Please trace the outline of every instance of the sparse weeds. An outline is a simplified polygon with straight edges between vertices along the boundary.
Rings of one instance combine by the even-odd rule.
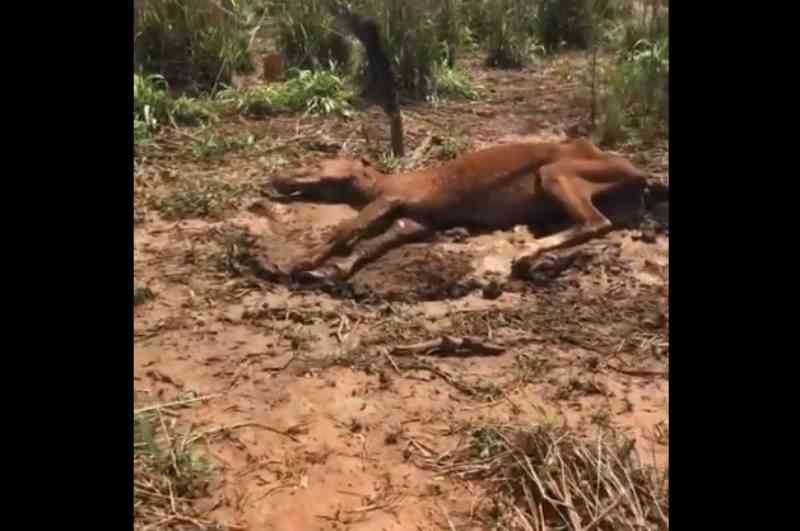
[[[151,207],[157,209],[165,219],[175,220],[193,217],[198,218],[220,218],[224,212],[237,206],[240,197],[245,191],[245,187],[215,179],[201,180],[186,180],[176,182],[176,188],[166,195],[151,199]]]
[[[172,107],[172,101],[166,90],[166,82],[162,76],[158,75],[145,76],[134,73],[133,89],[134,93],[133,125],[134,129],[134,143],[138,145],[147,141],[152,133],[157,130],[160,124],[167,121]]]
[[[436,81],[436,93],[434,97],[440,97],[457,99],[476,100],[480,98],[480,92],[465,72],[458,68],[449,66],[444,62],[435,69],[434,74]]]
[[[218,160],[223,158],[226,153],[243,150],[253,146],[256,138],[251,134],[247,133],[234,137],[220,136],[211,131],[192,144],[192,152],[195,158],[207,160]]]
[[[226,272],[233,275],[240,275],[245,265],[252,256],[252,251],[256,244],[256,240],[255,236],[245,229],[237,227],[231,227],[222,231],[220,235],[219,242],[222,249],[220,253],[214,255],[212,259],[217,270]]]
[[[134,415],[134,528],[168,528],[171,522],[189,521],[195,523],[201,522],[192,505],[193,500],[206,495],[212,468],[206,460],[193,452],[190,446],[188,433],[181,436],[175,432],[174,421],[167,419],[157,411]],[[213,525],[211,521],[202,524]]]
[[[612,424],[612,415],[610,409],[606,406],[600,406],[594,410],[591,414],[590,419],[593,424],[600,428],[607,430],[611,428]]]
[[[467,149],[470,143],[467,135],[462,132],[455,132],[447,136],[440,143],[437,157],[441,160],[451,160],[457,157]]]
[[[543,377],[547,372],[551,365],[550,360],[551,356],[547,354],[540,355],[524,354],[519,354],[516,358],[517,367],[519,371],[519,380],[523,382],[532,383]]]
[[[644,4],[631,3],[640,7],[639,11],[616,9],[617,13],[626,18],[607,23],[608,18],[601,13],[595,15],[595,55],[598,47],[613,52],[615,59],[608,67],[596,64],[591,65],[593,79],[597,79],[607,87],[603,95],[595,94],[593,104],[599,108],[601,118],[597,133],[601,142],[613,146],[633,132],[646,141],[660,135],[665,137],[667,133],[669,102],[668,86],[669,70],[668,48],[669,44],[667,12],[657,2]],[[599,4],[604,4],[602,0],[594,0]]]
[[[296,351],[308,351],[316,339],[316,336],[302,325],[294,324],[285,329],[283,333],[283,338],[289,340],[291,350]]]
[[[632,126],[641,131],[645,137],[651,137],[668,123],[669,96],[668,91],[668,78],[669,66],[668,51],[669,41],[668,36],[664,36],[655,41],[639,40],[632,50],[622,55],[612,78],[612,96],[620,101],[622,106],[629,109],[628,119]]]
[[[230,90],[222,91],[217,97],[223,102],[234,102],[238,111],[256,117],[268,116],[277,112],[292,112],[303,111],[308,114],[347,114],[349,93],[346,89],[341,78],[333,71],[290,70],[291,78],[284,82],[255,87],[241,91]]]
[[[137,146],[148,141],[153,133],[163,125],[171,122],[184,125],[196,125],[214,118],[214,114],[208,108],[197,100],[183,96],[174,100],[169,94],[166,81],[163,76],[157,74],[145,75],[134,73],[133,87],[134,91],[134,107],[133,112],[134,142]]]
[[[487,516],[497,529],[525,529],[538,531],[546,529],[639,529],[664,530],[669,529],[668,510],[668,488],[666,474],[642,465],[633,440],[612,431],[605,431],[595,441],[585,441],[567,429],[553,424],[545,424],[527,428],[482,426],[472,430],[467,444],[458,449],[439,456],[415,456],[415,462],[422,467],[444,474],[455,474],[464,479],[491,479],[494,508]]]

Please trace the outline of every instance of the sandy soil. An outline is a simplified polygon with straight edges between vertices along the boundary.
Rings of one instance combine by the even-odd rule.
[[[665,468],[668,448],[655,433],[667,420],[668,380],[668,236],[643,237],[640,229],[623,230],[557,256],[578,253],[572,264],[553,278],[509,281],[510,265],[529,233],[511,231],[471,236],[455,233],[392,251],[356,274],[343,290],[292,289],[252,277],[235,259],[239,252],[263,252],[279,263],[287,263],[338,221],[354,214],[350,207],[265,201],[258,192],[272,175],[300,163],[340,154],[371,155],[388,147],[388,127],[379,111],[367,111],[350,120],[282,117],[259,121],[228,117],[214,128],[219,136],[255,135],[257,145],[213,161],[195,159],[186,138],[172,133],[136,167],[136,210],[144,220],[135,227],[135,283],[153,291],[155,298],[135,307],[135,407],[210,394],[211,398],[170,411],[170,418],[185,429],[210,432],[198,449],[216,469],[209,497],[196,504],[205,517],[242,529],[309,530],[420,530],[448,528],[445,512],[459,530],[484,528],[479,517],[485,485],[438,476],[415,465],[411,443],[442,453],[457,446],[468,428],[488,423],[532,424],[554,416],[587,437],[610,425],[634,437],[643,456]],[[512,134],[562,137],[586,118],[575,83],[565,74],[580,57],[568,56],[518,72],[489,71],[475,66],[473,75],[488,93],[481,102],[411,106],[405,114],[409,151],[429,136],[460,141],[461,150],[508,140]],[[228,182],[242,192],[221,216],[164,220],[155,205],[188,182]],[[478,336],[508,348],[500,356],[390,356],[393,348],[443,336]],[[666,146],[622,146],[618,149],[666,180]],[[378,133],[371,144],[360,133],[363,122]],[[429,159],[444,144],[433,142]]]

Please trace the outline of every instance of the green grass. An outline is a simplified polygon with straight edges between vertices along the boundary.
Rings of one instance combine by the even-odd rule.
[[[165,219],[172,220],[191,218],[210,218],[219,219],[228,211],[238,207],[242,195],[247,191],[245,186],[214,179],[206,180],[185,180],[177,181],[175,188],[166,195],[150,198],[150,207],[157,209]]]
[[[192,153],[195,158],[201,160],[220,160],[227,154],[232,152],[241,151],[252,147],[256,141],[252,134],[246,133],[236,136],[217,135],[211,131],[201,137],[199,141],[192,143]]]
[[[399,91],[406,97],[422,101],[436,94],[438,89],[436,71],[442,63],[451,68],[455,66],[459,50],[465,47],[469,40],[469,33],[462,22],[461,0],[418,0],[414,2],[403,0],[363,0],[355,6],[358,13],[373,18],[378,26],[383,47],[392,65]],[[359,53],[354,68],[357,78],[360,82],[365,79],[366,65],[364,54]]]
[[[519,68],[527,64],[531,55],[536,48],[536,40],[534,32],[534,15],[533,4],[524,0],[497,0],[487,2],[482,6],[484,17],[482,26],[483,38],[487,51],[486,64],[491,67],[502,68]]]
[[[163,76],[158,74],[144,75],[134,73],[133,85],[134,99],[133,119],[134,137],[134,144],[138,145],[148,142],[161,127],[173,123],[177,125],[197,125],[214,119],[215,115],[207,105],[198,100],[184,96],[174,99],[169,93],[167,83]]]
[[[351,95],[340,76],[335,71],[321,70],[317,71],[290,69],[288,81],[258,86],[239,91],[229,90],[221,92],[218,96],[220,101],[233,103],[238,111],[256,117],[268,116],[280,112],[302,112],[314,115],[337,114],[347,114],[349,106],[348,100]]]
[[[254,21],[254,0],[225,0],[221,2],[214,0],[140,0],[135,3],[134,33],[134,64],[144,72],[160,74],[174,86],[196,91],[211,90],[220,84],[230,84],[234,73],[252,71],[253,66],[249,48],[250,40],[248,30]]]
[[[144,528],[164,521],[164,515],[184,516],[197,520],[191,505],[192,501],[208,494],[208,484],[213,470],[208,461],[195,453],[187,442],[188,437],[175,433],[170,417],[161,416],[157,413],[134,414],[134,529]]]
[[[480,98],[481,93],[468,76],[462,69],[450,67],[444,62],[435,69],[434,74],[436,81],[436,94],[437,98],[457,99],[476,100]]]
[[[474,514],[490,529],[566,530],[589,529],[641,529],[664,530],[669,528],[668,476],[666,472],[642,464],[633,439],[605,428],[595,440],[588,440],[571,431],[562,423],[547,422],[528,426],[474,426],[464,444],[439,456],[415,455],[415,461],[436,474],[455,475],[462,480],[480,480],[487,488],[483,495],[492,500]]]

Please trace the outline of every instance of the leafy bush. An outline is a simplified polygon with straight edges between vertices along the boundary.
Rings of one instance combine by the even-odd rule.
[[[169,95],[167,83],[163,76],[156,74],[146,76],[134,73],[133,87],[134,95],[133,121],[134,135],[134,143],[138,145],[144,142],[162,125],[173,121],[177,124],[196,125],[214,117],[213,113],[196,100],[183,96],[175,100]]]
[[[285,82],[253,87],[242,91],[229,90],[219,93],[219,99],[223,101],[234,102],[239,111],[255,116],[264,116],[279,112],[291,112],[304,111],[311,114],[327,114],[346,111],[350,94],[345,88],[342,80],[335,72],[326,70],[317,71],[290,69],[290,78]]]
[[[485,3],[483,28],[485,41],[488,52],[487,61],[488,66],[503,68],[517,68],[526,64],[535,46],[534,30],[536,21],[533,4],[524,0],[493,0]]]

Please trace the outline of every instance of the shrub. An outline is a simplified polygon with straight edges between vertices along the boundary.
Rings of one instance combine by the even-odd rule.
[[[587,49],[590,43],[590,33],[592,25],[592,0],[541,0],[538,11],[538,34],[545,49],[549,52],[554,52],[564,47],[568,48]]]
[[[435,95],[437,91],[437,70],[443,63],[451,67],[455,66],[457,51],[466,43],[467,35],[461,24],[461,0],[416,0],[412,2],[401,0],[363,0],[354,10],[374,19],[380,30],[383,46],[396,74],[399,92],[416,99],[422,99]],[[357,67],[357,74],[363,77],[366,66],[363,62]]]
[[[281,0],[274,5],[273,12],[278,17],[277,34],[277,45],[290,67],[307,70],[316,70],[330,68],[347,69],[351,66],[352,44],[345,36],[331,30],[333,23],[332,17],[323,1],[315,0],[300,1],[296,0]]]
[[[517,68],[526,64],[535,45],[534,33],[535,15],[533,4],[524,0],[494,0],[485,3],[483,28],[485,41],[488,52],[487,57],[487,65],[502,68]]]
[[[636,128],[644,137],[666,131],[669,107],[668,79],[669,73],[668,46],[668,13],[656,4],[649,3],[638,12],[634,9],[624,12],[625,19],[606,29],[603,45],[614,50],[616,59],[606,75],[609,90],[604,103],[605,117],[601,127],[604,136],[612,141],[621,137],[623,125]]]
[[[138,145],[144,142],[162,125],[173,121],[177,124],[190,125],[196,125],[214,117],[213,113],[196,100],[183,96],[175,100],[169,95],[167,83],[163,76],[156,74],[146,76],[134,73],[133,87],[134,95],[133,121],[134,135],[134,144]]]
[[[224,102],[234,102],[239,111],[255,116],[264,116],[279,112],[291,112],[304,111],[311,114],[327,114],[346,111],[349,93],[345,88],[342,79],[333,71],[324,70],[317,71],[290,69],[290,78],[285,82],[253,87],[242,91],[229,90],[220,92],[218,98]]]
[[[242,0],[227,0],[220,3],[213,0],[136,0],[134,23],[134,60],[138,70],[147,73],[157,73],[163,76],[172,87],[196,90],[214,89],[218,84],[230,84],[234,72],[251,71],[253,67],[249,51],[249,37],[246,27],[249,3]]]

